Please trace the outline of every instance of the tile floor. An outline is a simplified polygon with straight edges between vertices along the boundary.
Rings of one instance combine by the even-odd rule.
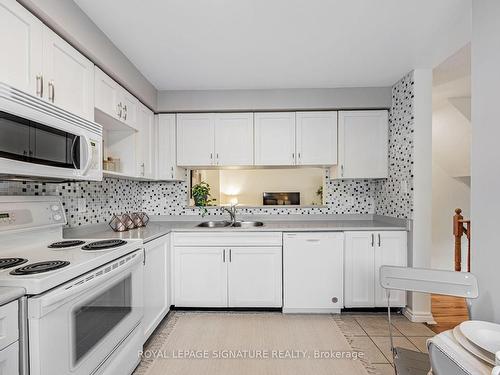
[[[365,351],[366,356],[377,369],[381,375],[389,374],[393,375],[394,371],[391,365],[392,359],[390,349],[389,330],[386,316],[380,315],[343,314],[336,320],[343,332],[348,332],[351,337],[353,345]],[[405,317],[400,315],[392,316],[393,333],[395,346],[426,352],[426,340],[436,334],[422,323],[412,323]]]

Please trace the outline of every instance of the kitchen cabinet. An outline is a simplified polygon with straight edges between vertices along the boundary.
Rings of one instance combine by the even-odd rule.
[[[155,117],[157,117],[157,165],[157,179],[162,180],[184,180],[186,175],[186,170],[177,166],[176,157],[176,114],[161,114]]]
[[[295,127],[296,116],[294,112],[271,112],[267,113],[254,113],[255,138],[254,153],[255,161],[255,165],[272,166],[286,166],[295,165],[296,160]]]
[[[309,112],[296,112],[296,135],[297,139],[296,143],[297,165],[333,165],[337,164],[337,111],[311,111]]]
[[[50,102],[72,113],[89,120],[94,121],[94,64],[75,49],[60,37],[46,27],[44,27],[43,36],[43,81],[45,95],[43,96]]]
[[[214,164],[218,166],[250,166],[254,164],[253,149],[253,134],[254,130],[253,117],[253,113],[220,113],[214,115],[214,132],[215,138],[214,151],[215,153]]]
[[[169,236],[166,235],[144,244],[145,259],[144,260],[143,285],[144,311],[143,321],[144,337],[145,342],[168,312],[171,304],[170,299],[170,251]]]
[[[177,114],[177,162],[179,166],[210,166],[214,164],[214,115],[205,113],[195,114]]]
[[[340,232],[331,232],[323,233],[314,232],[310,233],[283,233],[283,268],[284,290],[283,313],[339,313],[343,305],[343,270],[344,234]]]
[[[345,287],[344,291],[345,307],[387,307],[385,291],[379,284],[379,268],[383,265],[407,266],[407,234],[403,231],[388,231],[374,232],[358,231],[358,232],[345,232]],[[391,307],[404,307],[406,303],[406,293],[394,290],[391,294]]]
[[[281,233],[271,232],[259,233],[255,232],[227,233],[174,233],[174,284],[175,294],[174,299],[176,307],[282,307],[282,245]]]
[[[42,67],[42,46],[43,32],[44,24],[15,0],[0,0],[0,47],[2,51],[2,61],[0,65],[0,81],[32,95],[41,97],[43,68]]]
[[[175,305],[181,307],[227,307],[227,270],[225,249],[220,247],[175,247]]]
[[[3,374],[15,375],[19,374],[19,342],[16,342],[1,350],[0,351],[0,368]]]
[[[94,88],[95,94],[96,121],[109,128],[114,128],[117,130],[124,130],[123,125],[137,130],[137,122],[139,105],[139,101],[132,95],[115,81],[96,66],[95,69]],[[115,120],[116,122],[110,121]]]
[[[253,165],[253,113],[222,113],[218,114],[210,113],[196,114],[177,114],[177,161],[180,166],[240,166]]]
[[[229,307],[282,307],[282,252],[280,247],[232,247],[226,250],[229,254],[227,258],[228,272],[228,289],[229,299],[228,303]]]
[[[0,0],[0,46],[4,52],[0,69],[0,81],[8,84],[31,95],[37,96],[55,105],[76,115],[94,121],[94,64],[42,23],[36,17],[14,0]]]
[[[137,175],[144,178],[151,179],[155,178],[156,168],[156,162],[157,158],[156,153],[156,145],[157,141],[155,120],[153,112],[143,105],[139,103],[137,114],[137,132],[135,135],[136,139],[137,155]]]
[[[341,179],[382,178],[388,178],[388,110],[370,110],[368,111],[339,111],[338,134],[339,139],[338,142],[339,152],[338,165],[332,169],[332,178]]]
[[[0,373],[10,374],[14,375],[19,373],[19,334],[18,323],[19,319],[18,310],[18,301],[16,300],[0,307],[0,327],[2,327],[2,334],[0,337]]]

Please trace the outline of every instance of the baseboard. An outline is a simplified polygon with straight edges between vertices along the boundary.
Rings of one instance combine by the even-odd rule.
[[[419,323],[436,324],[437,324],[432,314],[430,313],[416,313],[412,311],[409,307],[405,307],[403,311],[403,315],[408,318],[411,322]]]
[[[338,308],[288,308],[284,307],[282,312],[285,314],[340,314],[342,309]]]

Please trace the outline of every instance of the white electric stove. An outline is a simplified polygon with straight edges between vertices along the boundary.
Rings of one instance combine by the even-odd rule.
[[[64,240],[61,233],[66,221],[63,206],[57,197],[25,197],[1,196],[0,201],[0,286],[13,286],[25,288],[26,294],[23,311],[26,328],[22,344],[26,346],[23,352],[24,372],[31,375],[54,374],[124,374],[131,373],[139,361],[138,353],[142,346],[142,330],[140,326],[143,312],[142,291],[142,267],[143,253],[142,240]]]

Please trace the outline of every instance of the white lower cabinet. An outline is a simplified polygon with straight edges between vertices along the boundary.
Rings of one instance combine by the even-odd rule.
[[[387,307],[386,291],[379,284],[379,270],[381,265],[388,265],[407,266],[407,233],[403,231],[392,231],[370,232],[358,231],[356,232],[345,232],[345,282],[344,291],[345,307]],[[391,307],[404,307],[406,303],[406,293],[398,291],[391,291]]]
[[[19,374],[19,342],[17,341],[0,351],[0,374],[11,375],[15,375]]]
[[[175,263],[175,305],[179,307],[227,307],[227,268],[225,260],[225,249],[217,247],[176,247],[174,259]]]
[[[220,233],[192,234],[184,233],[174,236],[174,284],[175,294],[174,301],[176,307],[282,307],[282,258],[281,233],[268,233],[244,233],[236,234]]]
[[[228,304],[229,307],[282,307],[282,252],[280,247],[234,247],[229,249],[228,266],[228,293],[229,297]]]
[[[343,265],[344,234],[341,232],[313,233],[283,233],[284,304],[283,313],[321,313],[330,312],[339,313],[343,305]]]
[[[145,257],[144,263],[143,282],[144,316],[143,315],[144,340],[147,340],[157,326],[168,312],[171,304],[170,291],[170,253],[169,236],[166,235],[145,244],[144,243]]]

